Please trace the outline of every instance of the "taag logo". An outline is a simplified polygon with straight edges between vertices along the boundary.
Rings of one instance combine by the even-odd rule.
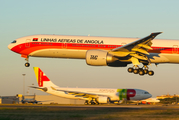
[[[91,55],[90,59],[92,59],[97,60],[98,56],[99,55]]]

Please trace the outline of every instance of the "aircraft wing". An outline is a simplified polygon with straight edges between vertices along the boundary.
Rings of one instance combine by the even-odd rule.
[[[130,55],[133,58],[135,59],[130,60],[134,63],[136,63],[135,61],[139,59],[146,60],[150,63],[150,61],[147,57],[146,55],[149,55],[148,50],[151,49],[152,41],[156,36],[162,33],[163,32],[158,32],[154,33],[151,33],[150,35],[143,38],[135,41],[131,43],[125,45],[111,50],[109,53],[115,56],[120,57],[123,55],[124,56]]]
[[[56,91],[61,91],[67,94],[74,95],[77,97],[82,97],[87,98],[91,97],[89,98],[95,98],[99,96],[105,96],[110,97],[110,96],[98,94],[84,92],[74,91],[65,90],[57,89],[51,86],[52,89]],[[41,90],[46,92],[48,89],[49,88],[43,87],[39,87],[29,86],[29,87]]]
[[[91,98],[95,98],[101,96],[103,96],[110,97],[110,96],[98,94],[90,93],[85,92],[73,91],[65,90],[57,89],[53,87],[51,87],[53,90],[65,92],[66,94],[75,95],[76,97],[80,97],[89,98],[90,97]]]

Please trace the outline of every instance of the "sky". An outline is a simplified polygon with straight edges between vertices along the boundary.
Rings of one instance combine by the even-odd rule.
[[[32,85],[37,86],[36,78],[34,74],[33,67],[40,67],[51,80],[57,85],[63,87],[77,87],[100,88],[136,88],[145,90],[149,92],[155,97],[164,94],[179,94],[179,64],[160,64],[156,67],[155,65],[148,66],[156,73],[152,77],[147,75],[141,76],[127,73],[127,68],[133,65],[129,65],[126,67],[112,67],[102,66],[96,67],[87,65],[85,60],[57,58],[46,58],[30,57],[29,61],[31,65],[28,69],[24,65],[26,61],[20,55],[10,51],[7,47],[12,41],[20,37],[37,34],[48,34],[71,35],[97,36],[128,37],[144,37],[153,32],[164,32],[156,38],[167,39],[179,39],[178,31],[179,31],[179,0],[109,0],[111,1],[103,0],[49,0],[7,0],[9,1],[0,0],[0,35],[1,39],[0,50],[0,96],[9,96],[23,93],[23,81],[25,81],[25,92],[29,91],[29,95],[35,93],[39,95],[47,94],[27,87]],[[22,74],[26,74],[24,79]]]

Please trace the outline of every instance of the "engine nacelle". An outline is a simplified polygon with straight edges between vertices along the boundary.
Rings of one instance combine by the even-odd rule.
[[[106,66],[110,63],[114,62],[114,61],[118,59],[114,57],[111,55],[107,53],[109,52],[102,50],[88,50],[86,53],[86,62],[88,65],[97,66]]]
[[[104,66],[119,67],[126,67],[128,63],[123,62],[119,61],[119,59],[110,54],[107,53],[109,52],[102,50],[88,50],[86,53],[86,62],[88,65],[97,66]]]
[[[108,97],[100,97],[97,99],[98,103],[107,103],[108,101]]]

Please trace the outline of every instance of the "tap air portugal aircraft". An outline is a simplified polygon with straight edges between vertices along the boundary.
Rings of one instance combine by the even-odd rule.
[[[147,74],[151,76],[155,73],[151,70],[147,66],[154,62],[157,66],[160,63],[179,63],[179,55],[178,51],[179,41],[175,40],[157,39],[153,40],[157,35],[162,32],[157,32],[138,40],[135,38],[130,38],[108,37],[104,37],[82,36],[75,36],[53,35],[33,35],[19,38],[13,41],[8,47],[11,51],[21,54],[21,57],[25,58],[26,62],[24,66],[29,67],[29,56],[36,57],[41,57],[62,58],[85,59],[87,64],[93,66],[102,66],[121,67],[125,67],[129,64],[133,63],[133,67],[128,67],[128,72],[141,75]],[[142,62],[143,66],[141,69],[138,65]]]
[[[45,75],[41,69],[37,67],[34,67],[34,70],[35,74],[38,84],[39,87],[30,86],[30,87],[35,88],[48,93],[54,95],[66,98],[75,99],[81,99],[86,100],[85,103],[86,104],[91,104],[108,103],[121,102],[124,100],[132,100],[136,101],[146,99],[151,97],[152,95],[148,92],[144,90],[136,89],[118,89],[100,88],[65,88],[59,87],[52,83],[49,78]]]

